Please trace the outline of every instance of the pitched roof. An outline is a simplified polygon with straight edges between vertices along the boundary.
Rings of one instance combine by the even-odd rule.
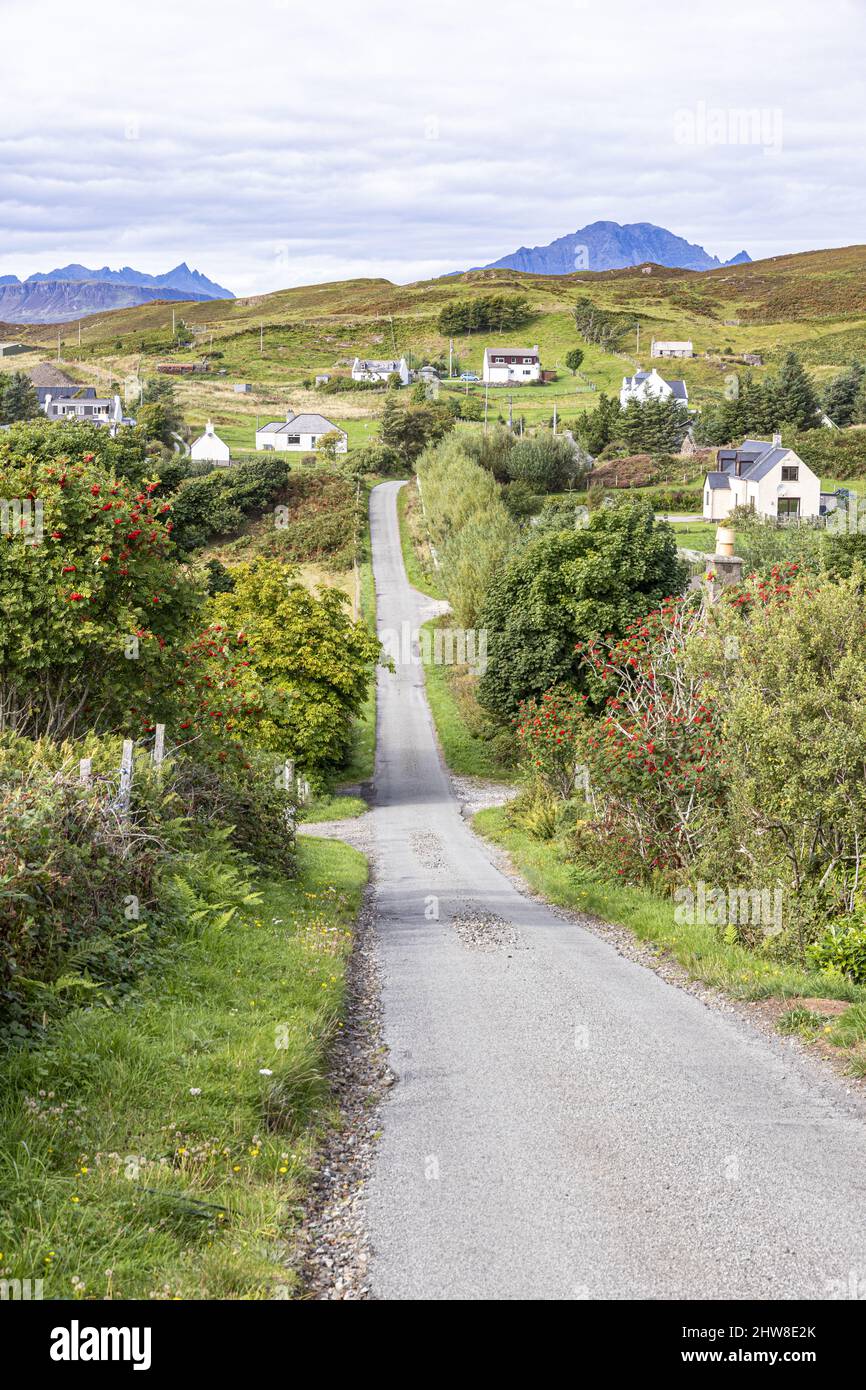
[[[295,434],[319,434],[333,431],[346,432],[339,430],[338,426],[321,415],[314,413],[299,414],[286,421],[274,422],[261,426],[259,432]]]
[[[506,346],[502,347],[485,348],[485,357],[489,355],[498,355],[539,357],[539,350],[536,345],[531,348]]]
[[[788,447],[758,440],[745,440],[741,446],[735,449],[718,449],[717,460],[721,471],[728,475],[734,475],[750,481],[759,481],[787,456],[792,452]],[[740,473],[736,472],[738,462],[740,466]]]
[[[670,379],[660,378],[665,381],[675,399],[687,400],[687,390],[685,381],[681,379]],[[632,387],[640,385],[654,374],[659,375],[653,368],[653,372],[646,370],[639,370],[631,377],[625,377],[626,383]]]
[[[69,385],[36,386],[35,388],[40,405],[44,404],[49,395],[53,401],[72,398],[84,400],[92,400],[96,398],[96,390],[93,386],[84,387],[74,383]]]
[[[707,474],[707,484],[712,489],[730,489],[729,475],[721,472],[711,472]]]

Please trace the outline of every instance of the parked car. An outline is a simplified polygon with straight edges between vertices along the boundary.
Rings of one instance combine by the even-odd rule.
[[[464,372],[459,375],[461,380],[469,382],[478,382],[480,379],[478,375],[472,372]]]

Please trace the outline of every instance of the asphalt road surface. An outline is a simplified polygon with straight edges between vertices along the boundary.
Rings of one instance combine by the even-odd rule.
[[[386,1040],[398,1079],[383,1107],[382,1132],[368,1193],[374,1297],[396,1299],[827,1299],[841,1287],[866,1286],[866,1131],[858,1100],[793,1049],[619,955],[609,943],[521,894],[493,864],[460,815],[437,749],[420,666],[409,661],[380,676],[374,823],[376,901]],[[398,483],[383,483],[371,493],[371,525],[380,633],[416,629],[431,604],[407,584],[395,514]]]

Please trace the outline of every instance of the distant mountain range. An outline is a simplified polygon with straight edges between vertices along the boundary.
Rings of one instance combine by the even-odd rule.
[[[155,276],[126,267],[116,271],[109,268],[93,269],[77,264],[71,264],[50,272],[32,274],[23,281],[14,275],[0,276],[0,321],[8,323],[41,323],[70,321],[92,314],[115,309],[132,307],[157,300],[178,301],[200,301],[234,298],[233,293],[182,263],[163,275]]]
[[[690,243],[666,229],[647,223],[624,224],[608,221],[598,221],[557,239],[545,246],[530,248],[522,247],[482,268],[505,268],[545,275],[562,275],[584,270],[597,272],[634,266],[649,262],[667,267],[702,271],[751,261],[745,250],[724,263],[700,246]]]

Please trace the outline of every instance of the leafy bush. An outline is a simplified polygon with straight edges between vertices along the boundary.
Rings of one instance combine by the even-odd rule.
[[[508,719],[517,713],[522,700],[542,695],[554,686],[569,685],[576,689],[588,688],[575,645],[607,633],[620,636],[632,621],[681,588],[685,575],[677,559],[675,538],[669,526],[655,521],[651,507],[641,502],[623,499],[617,506],[600,508],[580,530],[544,531],[534,536],[491,578],[479,624],[488,631],[488,665],[479,685],[479,699],[488,709]]]
[[[128,819],[112,813],[106,796],[117,789],[117,778],[86,787],[77,780],[77,764],[57,771],[26,758],[26,740],[16,751],[17,771],[6,771],[0,784],[0,1025],[21,1036],[42,1012],[53,1012],[68,1000],[80,1002],[97,984],[121,992],[128,988],[142,957],[153,944],[158,918],[154,875],[171,832],[170,817],[143,768],[138,779]],[[140,904],[142,923],[129,916],[130,903]]]
[[[847,921],[843,919],[832,924],[818,940],[807,946],[807,956],[816,967],[826,974],[845,977],[859,984],[866,983],[866,923],[862,920]]]
[[[572,796],[584,758],[585,723],[585,696],[577,695],[569,689],[546,691],[539,701],[532,699],[521,702],[515,724],[520,766],[530,781],[544,784],[557,796],[564,800]]]
[[[514,481],[521,481],[532,487],[536,492],[555,492],[574,485],[582,472],[577,451],[568,436],[545,432],[525,437],[514,444],[508,456],[507,469],[509,477]]]
[[[349,748],[352,722],[361,711],[379,656],[379,642],[363,622],[354,622],[346,612],[347,597],[330,586],[312,594],[298,582],[292,571],[275,560],[262,558],[236,568],[234,591],[218,595],[211,603],[215,621],[198,642],[192,687],[186,694],[190,704],[189,725],[195,730],[208,725],[232,742],[247,741],[282,758],[292,758],[315,780],[342,766]]]
[[[291,876],[295,869],[295,822],[297,803],[294,786],[285,786],[281,769],[273,758],[247,750],[242,764],[219,765],[179,757],[171,769],[171,788],[180,800],[188,819],[205,827],[216,824],[230,828],[229,844],[263,867]]]
[[[0,645],[0,702],[3,726],[30,735],[72,736],[90,726],[106,730],[130,726],[132,706],[136,726],[146,725],[156,713],[171,708],[177,654],[188,635],[202,595],[179,566],[172,550],[170,506],[155,499],[153,483],[139,490],[125,479],[118,480],[89,453],[71,461],[64,452],[64,426],[51,439],[56,455],[37,457],[21,451],[27,434],[0,443],[0,497],[36,500],[42,509],[42,537],[8,533],[0,547],[0,593],[4,614]]]
[[[229,535],[238,530],[247,516],[280,500],[288,485],[290,474],[287,460],[270,456],[239,464],[229,470],[214,471],[203,477],[188,479],[182,483],[172,501],[172,518],[174,525],[174,539],[181,549],[189,551],[204,545],[213,537]]]

